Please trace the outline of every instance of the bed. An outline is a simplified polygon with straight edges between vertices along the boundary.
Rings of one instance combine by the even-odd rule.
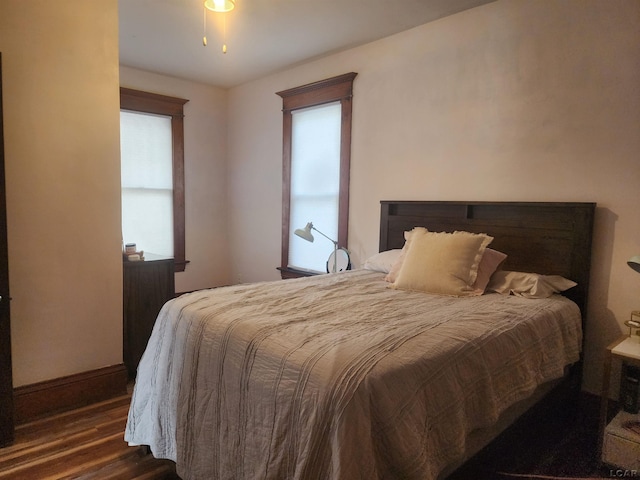
[[[420,226],[439,233],[459,231],[492,237],[491,248],[508,255],[499,269],[558,277],[578,283],[563,294],[537,298],[495,293],[457,297],[391,287],[387,272],[370,269],[198,291],[173,299],[162,308],[138,370],[124,439],[132,445],[148,445],[154,456],[175,461],[178,474],[185,480],[210,479],[441,479],[485,444],[551,386],[563,383],[579,385],[584,317],[587,302],[594,203],[430,202],[382,201],[379,252],[402,251],[407,233]]]

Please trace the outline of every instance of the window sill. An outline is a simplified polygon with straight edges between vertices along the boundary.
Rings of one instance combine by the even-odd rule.
[[[282,280],[283,279],[299,278],[304,277],[313,276],[322,274],[323,273],[296,269],[288,267],[276,267],[281,273]]]

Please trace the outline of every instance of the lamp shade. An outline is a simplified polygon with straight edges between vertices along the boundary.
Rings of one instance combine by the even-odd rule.
[[[310,242],[314,242],[314,238],[311,232],[313,228],[313,224],[310,222],[306,224],[306,226],[302,229],[297,229],[294,231],[295,235],[296,235]]]
[[[635,271],[639,273],[640,273],[640,255],[637,255],[632,257],[626,263]]]

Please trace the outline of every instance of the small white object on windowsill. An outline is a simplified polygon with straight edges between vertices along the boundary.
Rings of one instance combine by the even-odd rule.
[[[143,250],[139,250],[141,251],[137,251],[130,254],[126,254],[126,252],[123,256],[124,260],[129,261],[144,261],[145,259]]]

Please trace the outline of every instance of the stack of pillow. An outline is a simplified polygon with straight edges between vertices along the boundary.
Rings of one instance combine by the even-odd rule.
[[[543,275],[532,273],[503,271],[499,268],[508,256],[503,253],[487,247],[494,240],[490,235],[458,231],[452,233],[438,232],[431,232],[422,227],[417,227],[405,233],[405,244],[403,248],[386,251],[375,255],[365,262],[364,268],[386,273],[385,280],[391,283],[391,288],[452,296],[477,296],[489,291],[532,298],[544,298],[572,287],[577,284],[558,275]]]

